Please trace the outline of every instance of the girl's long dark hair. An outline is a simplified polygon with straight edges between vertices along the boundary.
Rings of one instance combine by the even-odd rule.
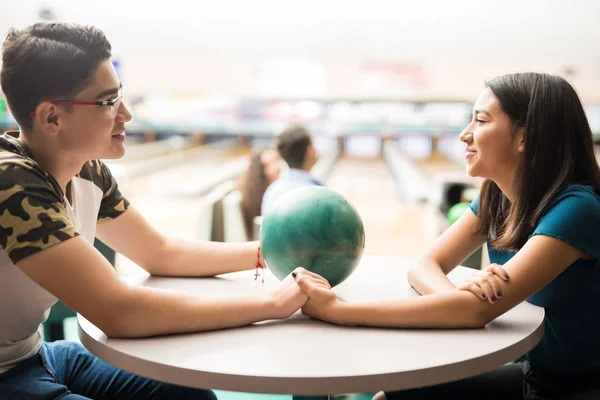
[[[580,99],[572,86],[561,77],[536,73],[519,73],[500,76],[485,83],[490,88],[516,128],[525,127],[524,150],[518,168],[513,190],[515,194],[512,204],[504,195],[498,186],[490,180],[485,181],[481,190],[478,214],[479,220],[476,231],[487,236],[495,249],[518,250],[525,244],[546,208],[554,197],[568,185],[581,184],[600,186],[600,171],[594,152],[592,133]]]
[[[270,149],[263,149],[254,153],[251,157],[249,168],[242,177],[239,183],[239,189],[242,195],[242,212],[245,226],[248,238],[252,239],[253,235],[253,222],[255,217],[261,215],[261,206],[263,197],[266,190],[270,183],[265,173],[264,167],[261,161],[262,153]]]

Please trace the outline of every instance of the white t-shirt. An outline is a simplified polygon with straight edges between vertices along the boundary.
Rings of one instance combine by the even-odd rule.
[[[261,205],[261,214],[264,216],[277,199],[289,191],[298,188],[308,186],[322,186],[322,184],[314,178],[312,176],[309,172],[299,169],[291,168],[282,172],[280,177],[270,184],[266,191],[265,191]]]

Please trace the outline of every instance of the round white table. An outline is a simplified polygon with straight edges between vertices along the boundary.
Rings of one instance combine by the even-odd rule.
[[[536,345],[543,335],[544,309],[524,302],[481,329],[443,330],[342,327],[310,319],[299,312],[284,321],[267,321],[235,329],[137,339],[111,339],[83,317],[78,316],[80,341],[89,351],[110,364],[143,376],[185,386],[233,391],[306,395],[370,392],[381,390],[398,390],[432,385],[469,377],[491,370],[519,357]],[[352,277],[334,289],[342,299],[351,302],[377,301],[419,295],[407,284],[406,273],[411,260],[405,259],[365,256]],[[220,297],[265,291],[279,283],[272,274],[267,273],[264,287],[253,280],[253,270],[210,278],[186,278],[140,277],[134,284]],[[459,281],[473,270],[461,266],[449,275],[454,282]]]

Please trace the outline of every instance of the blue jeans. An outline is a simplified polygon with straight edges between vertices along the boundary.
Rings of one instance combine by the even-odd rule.
[[[193,389],[164,383],[141,377],[114,367],[95,357],[79,344],[65,341],[58,341],[50,343],[44,343],[37,354],[0,375],[0,399],[37,399],[83,400],[88,398],[103,399],[188,399],[216,400],[215,394],[209,390]]]

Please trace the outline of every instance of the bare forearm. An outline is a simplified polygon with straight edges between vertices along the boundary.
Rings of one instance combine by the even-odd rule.
[[[212,276],[225,273],[254,269],[257,259],[258,242],[232,243],[227,243],[173,239],[169,239],[163,255],[157,263],[148,268],[149,272],[155,275],[174,276]]]
[[[264,294],[249,295],[227,298],[221,298],[211,299],[175,292],[144,287],[131,287],[127,296],[118,312],[114,313],[114,317],[108,325],[102,328],[108,336],[127,337],[144,337],[165,334],[204,331],[242,326],[259,321],[278,318],[276,306],[268,295]]]
[[[425,257],[418,260],[416,265],[409,271],[408,280],[412,287],[418,292],[423,295],[447,292],[455,290],[455,286],[451,282],[444,273],[439,265],[435,261],[427,257]]]
[[[482,327],[487,323],[485,315],[485,307],[493,306],[481,301],[470,292],[458,291],[410,298],[387,302],[350,304],[344,303],[340,304],[340,308],[336,313],[337,317],[334,322],[345,325],[355,325],[402,328],[475,328]]]

